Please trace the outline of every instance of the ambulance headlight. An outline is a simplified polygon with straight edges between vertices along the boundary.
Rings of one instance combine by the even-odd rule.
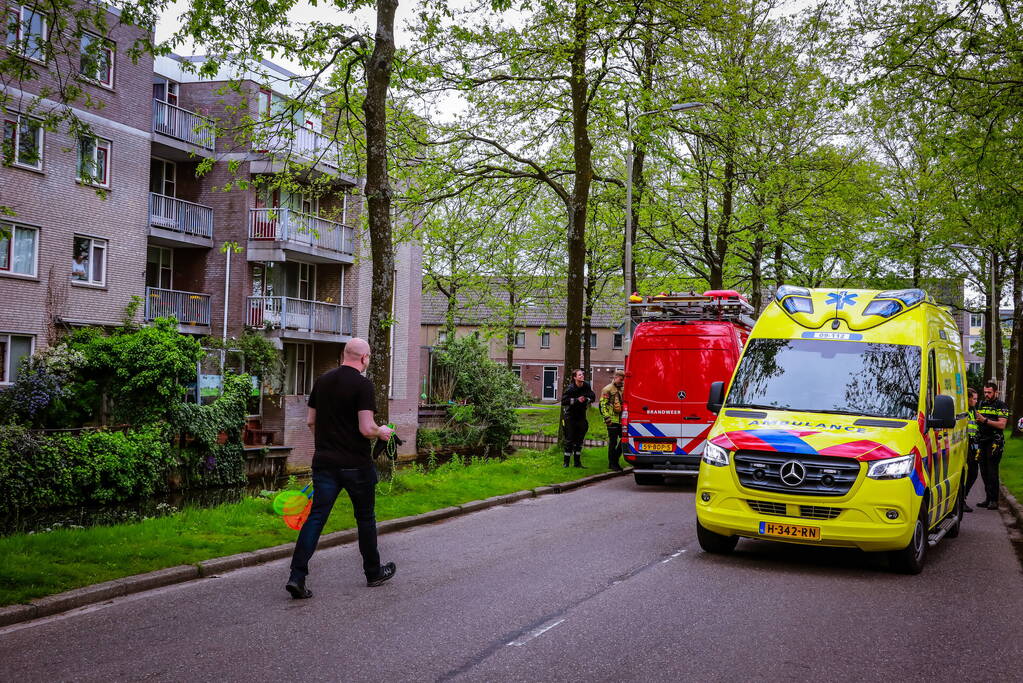
[[[715,466],[729,466],[729,455],[728,451],[721,447],[711,443],[707,443],[702,458],[705,463]]]
[[[897,479],[909,476],[913,470],[914,461],[915,455],[906,456],[876,461],[871,464],[867,473],[867,477],[879,480]]]

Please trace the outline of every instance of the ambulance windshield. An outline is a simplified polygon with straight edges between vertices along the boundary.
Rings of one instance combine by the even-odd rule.
[[[921,381],[921,348],[916,346],[859,342],[804,339],[750,339],[728,395],[728,407],[740,407],[883,417],[897,419],[914,419],[917,413]]]

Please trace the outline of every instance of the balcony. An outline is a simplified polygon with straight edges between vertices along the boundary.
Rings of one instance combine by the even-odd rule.
[[[318,164],[322,164],[335,171],[341,166],[342,146],[326,135],[293,123],[272,125],[268,122],[256,134],[256,139],[253,144],[257,150],[278,157],[293,155]]]
[[[275,296],[261,297],[247,297],[246,326],[268,330],[269,335],[285,339],[334,342],[343,341],[351,336],[352,324],[352,307],[322,302]],[[338,336],[347,338],[339,341]]]
[[[213,208],[155,193],[150,193],[149,210],[149,218],[150,226],[149,235],[153,242],[173,247],[188,246],[211,247],[212,243],[214,220]]]
[[[210,296],[206,294],[149,287],[146,291],[144,317],[147,322],[157,318],[172,317],[177,319],[181,332],[200,334],[210,334],[211,312]]]
[[[215,150],[215,124],[214,120],[158,99],[153,99],[153,120],[154,144],[160,147],[160,154],[176,161],[188,161],[192,154],[209,157]]]
[[[272,208],[250,209],[247,255],[248,261],[285,261],[298,255],[302,260],[323,263],[354,263],[354,232],[353,228],[309,214],[299,212],[289,208]]]

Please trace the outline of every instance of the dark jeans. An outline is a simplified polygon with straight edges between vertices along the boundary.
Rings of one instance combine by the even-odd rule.
[[[622,453],[622,442],[621,444],[622,431],[621,424],[607,425],[608,457],[608,463],[610,468],[615,468],[620,466],[619,459]]]
[[[358,533],[358,542],[365,572],[368,578],[377,577],[380,567],[380,561],[377,545],[377,532],[375,520],[375,486],[378,480],[375,465],[363,468],[349,469],[328,467],[313,469],[314,496],[310,514],[298,536],[291,565],[291,580],[303,580],[309,574],[308,563],[316,548],[319,538],[337,497],[342,489],[346,490],[352,502]]]
[[[979,470],[978,451],[976,445],[971,443],[969,447],[967,459],[967,473],[966,480],[964,484],[964,498],[968,496],[978,476]]]
[[[980,456],[980,473],[985,487],[985,499],[989,502],[998,502],[1000,498],[999,481],[999,467],[1004,444],[1001,439],[978,441]]]
[[[577,452],[581,451],[588,427],[588,423],[585,414],[581,417],[566,417],[564,433],[564,447],[566,452]]]

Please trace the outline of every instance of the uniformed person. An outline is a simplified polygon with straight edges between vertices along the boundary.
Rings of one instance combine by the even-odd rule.
[[[1009,413],[1008,406],[998,398],[998,384],[990,379],[984,386],[984,398],[977,406],[977,439],[980,462],[980,473],[985,489],[985,500],[978,504],[978,507],[997,510],[1000,496],[999,489],[999,466],[1004,446],[1004,433]]]
[[[964,486],[964,512],[970,512],[974,510],[965,501],[971,490],[978,476],[979,469],[977,437],[976,409],[978,401],[978,394],[976,390],[968,387],[968,409],[970,418],[968,424],[968,438],[967,476]]]
[[[590,384],[585,381],[583,369],[575,369],[572,374],[572,379],[562,396],[561,403],[564,408],[564,467],[568,467],[570,459],[574,459],[574,467],[581,467],[581,452],[588,427],[587,414],[587,407],[595,402],[596,398]]]
[[[623,370],[615,370],[612,382],[603,388],[600,395],[599,406],[607,430],[608,452],[608,468],[615,471],[622,471],[619,459],[622,452],[621,440],[622,436],[621,416],[623,408],[622,391],[625,375]]]

